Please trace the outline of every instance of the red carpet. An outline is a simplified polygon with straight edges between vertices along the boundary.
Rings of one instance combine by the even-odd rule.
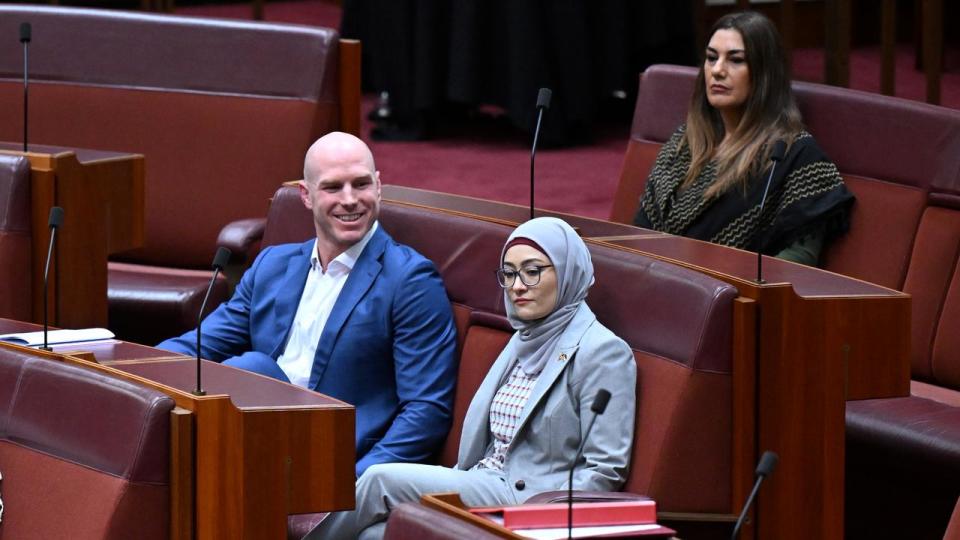
[[[365,122],[363,136],[372,146],[384,182],[523,204],[529,203],[529,137],[490,115],[478,116],[456,121],[435,133],[431,140],[412,142],[381,142],[370,139],[371,123]],[[594,217],[605,217],[609,214],[629,133],[630,115],[626,114],[608,125],[598,126],[595,144],[566,149],[543,149],[538,152],[536,206]],[[265,17],[268,21],[339,27],[340,8],[332,3],[318,0],[266,2]],[[851,54],[851,88],[876,92],[879,88],[879,48],[855,49]],[[897,56],[896,92],[898,96],[923,101],[925,94],[925,82],[922,73],[913,68],[913,48],[901,47]],[[947,70],[943,75],[941,95],[944,107],[960,108],[960,51],[948,49],[945,54]],[[818,82],[822,80],[824,54],[818,49],[794,51],[794,74],[797,79]],[[250,4],[183,6],[177,14],[250,19]],[[373,108],[374,98],[368,96],[364,102],[364,116]]]

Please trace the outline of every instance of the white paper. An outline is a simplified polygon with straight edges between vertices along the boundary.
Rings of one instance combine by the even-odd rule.
[[[626,533],[648,531],[658,529],[660,526],[656,524],[639,524],[637,525],[595,526],[588,526],[574,527],[572,531],[573,538],[579,538],[607,534]],[[560,528],[520,529],[513,529],[512,532],[521,536],[537,540],[559,540],[568,538],[568,531],[566,527]]]
[[[89,328],[85,329],[65,330],[54,330],[48,331],[48,337],[47,341],[49,345],[77,343],[112,339],[116,336],[109,330],[104,328]],[[17,333],[0,335],[0,341],[3,341],[19,345],[30,346],[42,346],[44,342],[44,331],[33,332]]]

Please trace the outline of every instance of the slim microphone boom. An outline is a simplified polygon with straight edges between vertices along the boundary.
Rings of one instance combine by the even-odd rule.
[[[62,225],[64,216],[63,208],[56,206],[51,208],[48,220],[48,225],[50,229],[50,238],[48,246],[48,251],[45,265],[43,279],[43,309],[44,337],[42,350],[51,351],[48,342],[48,277],[53,248],[55,243],[56,233],[57,229]]]
[[[568,539],[572,539],[572,534],[573,512],[572,506],[573,502],[572,488],[573,476],[575,467],[581,455],[587,439],[592,429],[597,417],[603,414],[609,402],[611,395],[609,391],[601,388],[597,392],[590,409],[594,413],[582,438],[569,471],[567,500],[568,504]]]
[[[212,264],[213,274],[198,314],[198,321],[196,333],[196,339],[197,343],[196,352],[196,388],[193,392],[194,395],[201,396],[207,393],[202,389],[201,380],[201,328],[204,310],[212,290],[214,284],[219,273],[228,262],[232,252],[227,248],[223,247],[219,247],[216,253]]]
[[[23,151],[28,152],[28,74],[28,45],[31,40],[32,28],[30,22],[22,22],[19,27],[20,41],[23,45],[23,75],[24,85],[23,128]]]
[[[764,479],[774,471],[778,462],[778,455],[772,451],[765,451],[761,457],[756,470],[757,479],[751,492],[733,529],[732,540],[736,540],[740,529],[745,520],[746,515],[758,492],[760,485]]]
[[[537,146],[544,110],[549,108],[552,95],[552,91],[548,88],[540,88],[538,95],[536,107],[537,111],[537,119],[531,151],[530,178],[530,219],[534,219],[534,180],[535,158]]]
[[[777,140],[774,144],[770,157],[772,163],[771,167],[762,197],[760,205],[760,210],[758,215],[758,219],[762,219],[764,206],[776,167],[779,162],[783,160],[786,150],[786,143],[782,140]],[[758,247],[757,272],[757,277],[756,282],[762,284],[766,282],[762,279],[762,249]]]

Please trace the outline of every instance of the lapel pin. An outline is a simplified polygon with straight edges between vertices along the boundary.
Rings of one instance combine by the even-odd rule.
[[[565,353],[561,353],[559,356],[558,360],[562,362],[567,360],[567,356]]]

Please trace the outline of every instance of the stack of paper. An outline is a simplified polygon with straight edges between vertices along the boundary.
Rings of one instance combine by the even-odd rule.
[[[102,328],[86,328],[88,329],[64,330],[54,330],[48,331],[47,343],[51,345],[79,343],[112,339],[116,336],[110,330]],[[0,341],[26,346],[41,346],[44,342],[44,331],[33,332],[17,333],[0,335]]]

